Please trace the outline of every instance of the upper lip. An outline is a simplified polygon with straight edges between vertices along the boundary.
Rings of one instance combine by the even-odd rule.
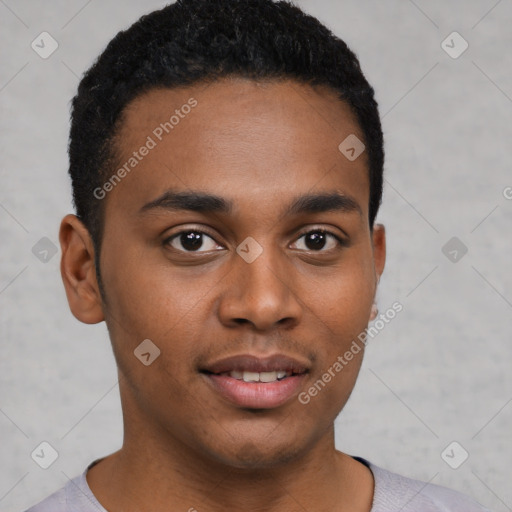
[[[248,354],[241,354],[232,356],[215,361],[201,369],[201,371],[217,374],[234,371],[269,372],[282,370],[297,374],[306,373],[310,366],[307,362],[300,359],[282,354],[276,354],[264,357]]]

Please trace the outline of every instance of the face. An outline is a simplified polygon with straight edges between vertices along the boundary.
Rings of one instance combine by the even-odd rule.
[[[352,112],[328,90],[287,82],[257,83],[239,78],[178,90],[154,90],[136,99],[127,107],[118,139],[120,173],[104,187],[105,225],[99,264],[107,303],[101,306],[108,326],[121,377],[121,392],[127,435],[139,428],[159,439],[173,440],[202,456],[237,467],[267,467],[291,460],[332,434],[333,423],[353,389],[364,352],[360,350],[340,372],[331,370],[367,325],[378,278],[384,266],[384,236],[380,225],[371,232],[368,222],[369,181],[365,153],[350,162],[337,147],[350,133],[364,139]],[[318,382],[330,367],[331,379],[321,387]],[[307,393],[317,382],[317,394]]]

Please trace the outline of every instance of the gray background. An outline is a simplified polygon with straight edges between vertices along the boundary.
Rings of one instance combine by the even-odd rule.
[[[385,197],[378,220],[387,226],[388,260],[377,298],[382,312],[398,299],[405,309],[371,341],[354,395],[337,421],[337,448],[405,475],[464,491],[496,511],[512,510],[510,422],[512,418],[511,336],[512,318],[511,226],[512,202],[505,197],[512,184],[510,150],[512,135],[512,0],[355,1],[313,0],[297,2],[307,11],[318,17],[357,52],[369,81],[374,85],[383,118],[387,151]],[[43,236],[57,245],[59,219],[71,209],[66,150],[70,100],[75,92],[79,77],[115,33],[163,2],[0,0],[0,45],[1,159],[0,226],[2,261],[0,276],[1,347],[0,368],[0,510],[18,511],[38,501],[81,472],[90,461],[118,449],[123,439],[115,366],[104,324],[89,327],[76,321],[69,312],[59,274],[59,252],[44,263],[31,250]],[[60,455],[50,469],[42,470],[29,456],[42,440],[51,443]],[[41,31],[48,31],[60,45],[48,59],[42,59],[30,46]],[[461,34],[470,47],[455,60],[445,52],[440,43],[455,30]],[[454,440],[470,454],[458,470],[449,467],[440,454]],[[469,250],[455,264],[444,255],[441,248],[455,235]],[[456,52],[461,42],[447,40]],[[456,461],[461,451],[453,451],[451,459]]]

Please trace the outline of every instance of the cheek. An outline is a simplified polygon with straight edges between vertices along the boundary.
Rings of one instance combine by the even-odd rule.
[[[211,272],[204,272],[202,277],[191,278],[190,270],[178,269],[163,261],[151,261],[147,254],[133,252],[112,262],[105,258],[104,284],[108,302],[106,317],[116,358],[126,374],[133,372],[139,373],[150,368],[160,367],[160,371],[179,378],[183,383],[191,378],[190,367],[186,364],[194,360],[195,352],[204,340],[204,327],[208,322],[208,315],[211,315],[211,302],[209,294],[214,292],[216,281]],[[153,367],[142,367],[134,356],[134,350],[147,338],[161,351]]]
[[[206,291],[214,285],[209,286],[209,275],[206,271],[200,284],[191,274],[190,269],[175,267],[165,260],[158,251],[136,250],[127,251],[113,247],[109,253],[119,255],[116,259],[111,261],[106,256],[103,275],[110,313],[119,316],[140,334],[162,337],[169,331],[186,322],[188,315],[196,312]]]
[[[314,281],[314,286],[308,278],[302,278],[303,293],[313,321],[317,324],[316,335],[318,339],[318,347],[322,348],[318,353],[318,364],[314,375],[301,403],[308,402],[304,406],[323,414],[327,409],[335,418],[348,399],[358,376],[363,357],[365,345],[361,340],[368,325],[374,289],[372,267],[360,254],[351,261],[347,258],[343,265],[332,271],[332,273]],[[309,296],[306,292],[306,287],[310,289]]]
[[[339,340],[340,335],[344,341],[349,337],[355,337],[366,328],[373,299],[374,286],[372,273],[362,258],[352,264],[345,263],[323,275],[316,273],[315,277],[302,276],[299,292],[310,310]]]
[[[304,416],[313,420],[321,418],[324,426],[331,425],[345,406],[353,390],[358,375],[362,360],[363,351],[362,350],[350,360],[342,363],[337,359],[338,355],[334,357],[314,375],[308,385],[298,396],[298,403]],[[343,357],[343,351],[338,356]]]

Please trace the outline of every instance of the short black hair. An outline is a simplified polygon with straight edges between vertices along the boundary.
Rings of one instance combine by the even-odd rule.
[[[68,146],[74,203],[77,215],[89,231],[97,251],[101,245],[104,206],[93,192],[115,171],[116,153],[115,137],[119,130],[124,108],[138,96],[154,88],[174,88],[233,76],[259,80],[282,80],[291,79],[304,84],[328,86],[351,107],[363,133],[368,161],[370,186],[369,221],[371,230],[382,199],[384,154],[382,128],[373,89],[364,77],[357,58],[347,45],[314,17],[308,15],[288,1],[254,0],[179,0],[163,8],[143,16],[129,28],[117,34],[83,77],[72,103],[70,138]]]

